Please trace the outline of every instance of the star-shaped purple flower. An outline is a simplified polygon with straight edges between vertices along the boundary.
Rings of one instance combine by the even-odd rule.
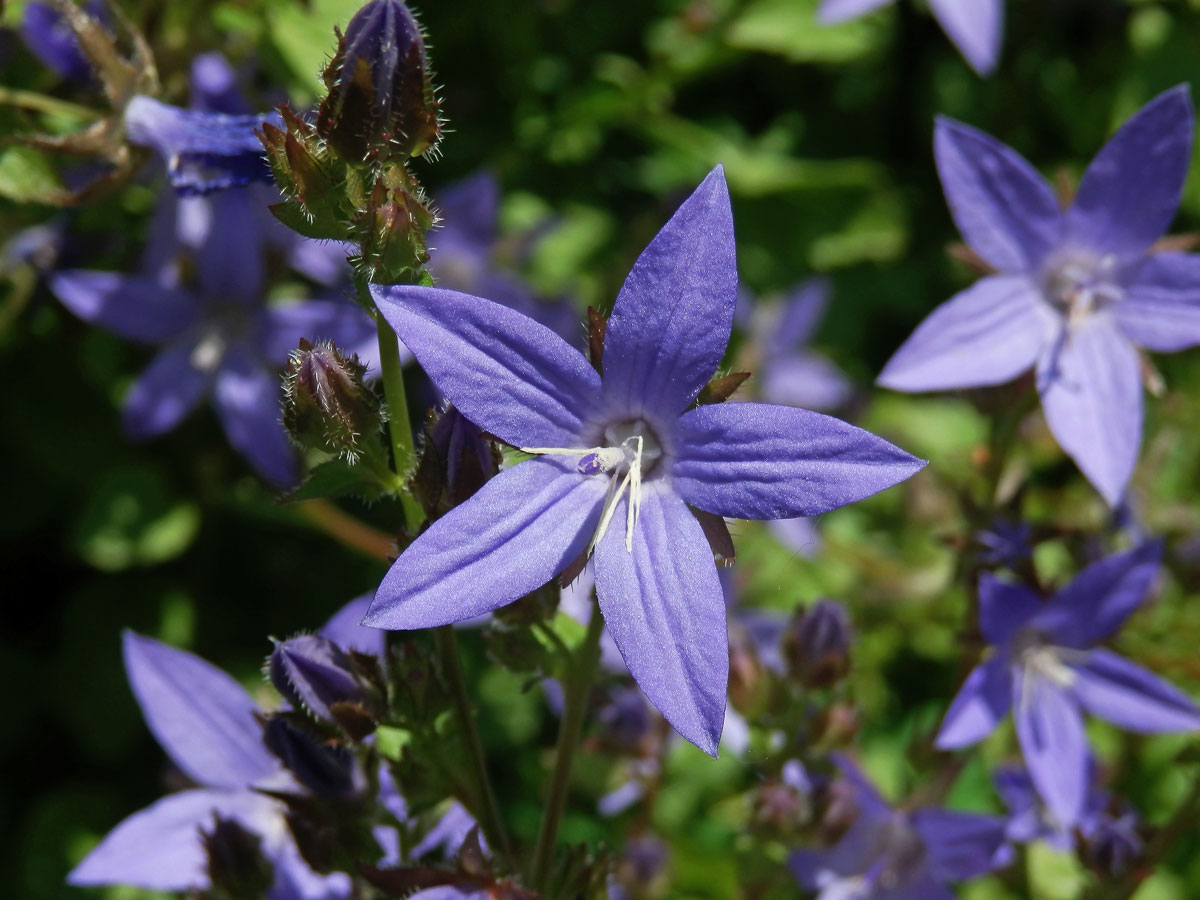
[[[160,891],[206,890],[210,885],[200,829],[211,829],[214,815],[233,820],[262,839],[262,850],[275,867],[275,882],[268,900],[332,900],[350,895],[350,881],[345,875],[318,876],[302,859],[291,838],[283,804],[257,790],[296,791],[296,785],[281,764],[264,746],[262,729],[254,716],[259,709],[247,692],[230,676],[194,655],[128,631],[123,640],[124,661],[131,687],[151,731],[175,764],[197,787],[169,795],[120,822],[68,876],[68,883],[80,886],[127,884]]]
[[[1003,0],[928,0],[930,9],[944,31],[973,69],[981,75],[988,75],[995,69],[999,59],[1004,28],[1004,13]],[[896,0],[824,0],[818,11],[818,19],[825,24],[837,24],[865,15]]]
[[[891,809],[866,778],[848,759],[838,756],[836,762],[851,793],[851,800],[857,811],[853,823],[833,848],[827,851],[796,851],[789,859],[789,868],[803,887],[818,892],[817,900],[953,900],[954,895],[945,884],[971,879],[991,871],[993,858],[1004,840],[1004,823],[996,817],[928,807],[908,811]]]
[[[935,310],[896,353],[878,379],[881,385],[904,391],[927,391],[1000,384],[1036,366],[1037,384],[1048,425],[1061,446],[1112,506],[1122,498],[1137,459],[1142,429],[1142,368],[1137,348],[1172,352],[1200,343],[1200,256],[1174,252],[1151,252],[1176,213],[1189,163],[1194,117],[1186,85],[1156,97],[1124,125],[1088,166],[1071,207],[1062,213],[1051,189],[1022,157],[989,136],[960,123],[942,118],[936,126],[935,156],[950,210],[967,244],[996,271]]]
[[[1200,711],[1185,694],[1129,660],[1097,645],[1112,636],[1141,603],[1158,571],[1161,545],[1150,542],[1134,550],[1112,555],[1089,566],[1047,603],[1029,590],[983,574],[979,583],[980,629],[994,652],[969,675],[947,713],[936,742],[943,749],[963,747],[983,739],[1013,708],[1017,736],[1031,779],[1057,821],[1066,828],[1079,822],[1084,812],[1092,765],[1081,713],[1085,711],[1139,734],[1200,730]]]
[[[815,515],[873,494],[911,476],[925,463],[859,428],[814,412],[766,404],[737,402],[689,408],[720,363],[731,331],[737,284],[732,216],[723,172],[716,168],[638,258],[616,301],[603,346],[603,376],[578,352],[547,328],[504,306],[446,290],[406,286],[373,287],[373,295],[382,314],[450,401],[481,428],[534,456],[500,473],[470,500],[433,524],[396,561],[379,588],[365,624],[390,629],[427,628],[465,619],[507,604],[548,582],[584,553],[594,559],[597,596],[609,631],[642,690],[682,736],[715,754],[724,716],[728,661],[725,607],[711,548],[690,506],[720,516],[763,519]]]
[[[311,340],[330,339],[348,348],[370,354],[373,326],[360,308],[344,300],[314,300],[265,306],[265,246],[272,223],[257,194],[244,188],[207,198],[170,199],[158,222],[165,227],[147,249],[141,274],[77,269],[55,272],[48,281],[53,294],[78,317],[125,338],[162,348],[126,395],[123,411],[123,428],[135,440],[147,440],[171,430],[208,395],[211,399],[231,445],[268,481],[277,486],[290,485],[299,473],[296,456],[280,423],[281,389],[277,371],[302,336]],[[185,281],[180,263],[185,258],[195,263],[194,284]]]

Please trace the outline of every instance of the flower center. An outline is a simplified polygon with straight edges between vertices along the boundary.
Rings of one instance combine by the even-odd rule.
[[[1108,254],[1098,258],[1082,252],[1071,251],[1052,258],[1043,270],[1041,279],[1044,297],[1051,307],[1066,318],[1069,325],[1076,325],[1089,315],[1122,299],[1123,291],[1118,279],[1118,261],[1114,255]]]
[[[586,448],[520,448],[522,452],[538,455],[556,455],[577,457],[577,471],[582,475],[609,476],[609,485],[599,524],[589,544],[587,553],[591,554],[606,532],[625,493],[629,492],[626,520],[626,550],[632,552],[633,531],[640,512],[643,479],[656,468],[663,456],[662,445],[647,422],[641,419],[616,422],[602,428],[600,445]]]

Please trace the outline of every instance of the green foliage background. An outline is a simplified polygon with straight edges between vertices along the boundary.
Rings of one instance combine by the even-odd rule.
[[[487,166],[505,186],[504,227],[511,235],[551,218],[523,273],[543,291],[602,306],[610,304],[630,263],[677,203],[716,161],[725,163],[732,191],[743,281],[756,294],[773,294],[816,272],[833,276],[836,299],[817,342],[863,389],[850,417],[934,462],[913,484],[824,519],[825,551],[812,561],[787,553],[757,526],[741,526],[738,571],[748,603],[789,608],[827,594],[848,603],[861,637],[848,694],[861,706],[863,759],[871,773],[898,799],[932,771],[926,741],[961,678],[957,662],[969,598],[950,582],[964,522],[957,491],[977,482],[989,421],[968,398],[899,396],[870,391],[872,376],[923,315],[973,278],[943,251],[956,238],[933,169],[930,146],[934,114],[956,116],[1012,144],[1048,175],[1062,168],[1074,178],[1115,127],[1155,93],[1180,82],[1200,83],[1200,0],[1010,0],[1003,64],[990,80],[973,75],[918,3],[903,2],[857,23],[825,30],[812,22],[817,0],[608,0],[445,0],[420,6],[451,127],[440,161],[415,165],[431,190]],[[267,637],[316,627],[343,602],[374,587],[381,569],[314,532],[294,508],[279,507],[227,447],[207,410],[162,440],[135,448],[119,436],[117,407],[147,353],[85,326],[61,309],[27,270],[7,273],[0,313],[0,535],[6,624],[0,637],[0,870],[9,894],[34,899],[85,895],[63,886],[64,874],[111,825],[161,794],[166,761],[142,724],[120,668],[119,629],[128,626],[198,652],[256,686]],[[1188,354],[1159,360],[1170,394],[1149,402],[1144,458],[1134,483],[1148,531],[1168,535],[1173,566],[1159,602],[1138,615],[1117,646],[1197,694],[1200,687],[1200,567],[1196,547],[1200,361]],[[359,5],[351,0],[233,0],[197,3],[123,2],[152,38],[169,99],[184,101],[189,57],[216,48],[243,66],[255,102],[310,104],[333,34]],[[686,747],[672,755],[669,784],[645,814],[672,846],[673,897],[795,896],[789,881],[752,870],[745,795],[755,787],[758,761],[708,760]],[[517,833],[536,831],[539,783],[556,724],[536,690],[522,694],[520,680],[486,664],[481,644],[468,637],[475,694],[504,804]],[[1051,536],[1036,556],[1039,574],[1051,583],[1068,577],[1108,523],[1104,507],[1033,417],[1023,433],[1014,476],[1024,487],[1018,506]],[[72,264],[130,268],[138,258],[158,184],[138,183],[102,204],[66,213],[78,244]],[[1174,762],[1182,739],[1133,739],[1096,729],[1106,761],[1131,760],[1118,786],[1152,822],[1169,816],[1196,772]],[[642,813],[603,822],[588,801],[613,785],[604,761],[583,759],[566,837],[619,843]],[[1200,838],[1193,830],[1136,896],[1141,900],[1188,900],[1200,892]],[[1030,896],[1070,900],[1096,887],[1071,861],[1038,851],[1029,861]],[[91,102],[52,79],[7,31],[0,42],[2,84]],[[954,784],[949,801],[968,809],[999,809],[982,764],[971,763]],[[21,156],[0,157],[0,182],[10,196],[42,176]],[[50,216],[47,208],[0,204],[0,236]],[[961,891],[973,900],[1023,896],[1014,880],[990,879]],[[1193,175],[1175,231],[1200,229],[1200,177]],[[399,511],[384,504],[353,511],[387,530]],[[0,133],[28,128],[24,115],[0,108]],[[1007,735],[985,744],[984,759],[1003,757]],[[139,892],[113,888],[96,896],[137,897]],[[4,20],[18,22],[21,4],[9,4]]]

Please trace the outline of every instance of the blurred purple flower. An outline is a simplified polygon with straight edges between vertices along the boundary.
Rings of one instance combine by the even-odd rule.
[[[33,0],[25,5],[23,19],[19,30],[22,40],[30,51],[43,64],[65,81],[84,82],[94,79],[94,68],[81,48],[74,33],[61,14],[48,3]],[[83,6],[86,14],[100,23],[108,23],[109,19],[104,0],[90,0]]]
[[[1131,731],[1146,733],[1200,730],[1200,711],[1183,693],[1127,659],[1096,645],[1112,636],[1141,603],[1158,571],[1161,544],[1150,543],[1090,565],[1046,604],[1030,590],[983,575],[979,583],[980,629],[995,652],[972,671],[948,711],[936,741],[945,750],[973,744],[991,732],[1013,707],[1018,740],[1032,780],[1055,818],[1063,827],[1076,825],[1084,814],[1089,783],[1090,757],[1082,716],[1083,710]]]
[[[1008,811],[1006,837],[1009,842],[1020,844],[1041,841],[1062,852],[1071,852],[1075,847],[1075,827],[1086,833],[1108,803],[1108,794],[1095,785],[1091,774],[1095,768],[1089,757],[1088,770],[1089,787],[1082,813],[1077,823],[1061,823],[1041,798],[1027,770],[1021,766],[1004,766],[993,774],[993,782]]]
[[[126,431],[135,440],[148,440],[172,429],[209,394],[230,442],[266,480],[277,486],[291,485],[299,473],[296,456],[280,423],[281,386],[276,370],[302,337],[314,340],[328,339],[371,358],[374,328],[360,308],[344,300],[315,300],[265,307],[265,213],[252,193],[236,189],[211,198],[182,199],[175,208],[174,246],[150,245],[140,275],[91,270],[62,270],[50,276],[50,289],[78,317],[127,339],[161,347],[160,352],[126,395],[122,420]],[[195,284],[184,283],[176,261],[181,257],[195,257]],[[189,229],[203,235],[188,254]]]
[[[1172,352],[1200,343],[1200,255],[1151,251],[1176,213],[1189,163],[1194,118],[1187,86],[1179,86],[1153,99],[1121,128],[1087,168],[1071,208],[1061,213],[1054,193],[1023,158],[986,134],[947,118],[937,121],[934,152],[951,213],[969,246],[997,271],[936,309],[894,355],[878,379],[882,386],[913,392],[993,385],[1009,381],[1034,366],[1047,423],[1058,442],[1113,507],[1120,501],[1137,460],[1142,430],[1142,368],[1137,348]]]
[[[684,737],[715,755],[724,717],[728,656],[724,603],[711,548],[688,504],[718,516],[775,518],[817,514],[874,494],[914,474],[924,463],[875,436],[831,417],[769,404],[731,403],[689,408],[716,368],[728,342],[737,292],[731,208],[722,172],[718,167],[680,208],[634,265],[607,324],[602,378],[585,358],[550,330],[515,311],[472,296],[434,288],[390,286],[372,288],[378,308],[451,402],[480,427],[535,457],[503,471],[472,498],[433,524],[397,560],[378,589],[367,624],[396,629],[426,628],[464,619],[509,603],[544,584],[583,554],[594,554],[598,600],[610,633],[644,693]]]
[[[981,75],[989,75],[996,67],[999,60],[1004,28],[1004,13],[1003,0],[929,0],[930,8],[943,30],[974,70]],[[824,0],[818,11],[818,19],[825,24],[837,24],[867,14],[896,0]]]
[[[440,225],[431,233],[428,268],[440,287],[485,298],[518,311],[551,329],[562,338],[574,342],[580,332],[579,318],[568,302],[537,299],[530,287],[497,266],[497,255],[500,185],[490,172],[481,172],[445,188],[436,197]]]
[[[186,196],[211,193],[257,181],[270,181],[272,176],[266,161],[265,151],[256,134],[264,122],[281,127],[282,120],[278,113],[236,115],[180,108],[143,95],[137,95],[125,106],[124,121],[127,137],[131,143],[152,148],[166,162],[169,181],[177,193]]]
[[[839,407],[849,399],[852,387],[846,376],[824,357],[806,348],[824,316],[831,298],[831,284],[826,278],[812,278],[791,289],[780,303],[767,306],[756,306],[751,318],[752,338],[757,349],[759,381],[763,399],[769,402],[822,411]]]
[[[295,790],[294,781],[263,745],[262,730],[254,717],[260,711],[246,691],[230,676],[194,655],[129,631],[123,637],[124,661],[130,684],[148,725],[170,758],[198,787],[172,794],[124,820],[68,875],[69,883],[79,886],[126,884],[161,891],[205,890],[209,885],[200,828],[210,829],[214,815],[233,820],[262,839],[262,850],[275,866],[275,882],[268,896],[271,900],[314,900],[349,896],[351,882],[343,875],[318,876],[301,858],[288,831],[283,803],[261,794],[258,789]]]
[[[851,761],[840,756],[835,760],[851,790],[856,812],[851,826],[832,849],[825,851],[795,851],[789,859],[791,871],[803,887],[818,892],[818,900],[953,900],[954,895],[945,884],[975,878],[991,870],[993,858],[1004,840],[1004,823],[1000,818],[930,807],[908,811],[891,809]]]

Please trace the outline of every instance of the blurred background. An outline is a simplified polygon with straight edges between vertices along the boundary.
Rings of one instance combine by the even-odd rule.
[[[856,384],[840,414],[935,462],[908,486],[824,518],[817,552],[790,550],[757,525],[738,525],[739,559],[733,570],[743,604],[787,610],[829,595],[849,605],[858,638],[845,700],[855,709],[862,759],[894,800],[931,777],[929,738],[962,676],[957,660],[968,597],[952,577],[965,523],[960,492],[978,478],[990,413],[1007,402],[1002,391],[975,396],[899,396],[870,387],[882,364],[927,312],[976,277],[945,251],[956,239],[930,155],[934,115],[961,118],[1013,146],[1049,177],[1073,179],[1123,119],[1160,91],[1179,83],[1200,84],[1200,0],[1009,0],[1001,66],[986,80],[970,70],[920,3],[906,0],[846,26],[816,25],[816,0],[637,0],[413,3],[424,25],[449,127],[438,161],[417,160],[413,170],[432,193],[485,169],[503,189],[496,257],[544,296],[607,309],[638,252],[712,165],[724,162],[733,198],[741,276],[751,295],[769,298],[818,273],[832,279],[832,303],[812,342]],[[88,896],[63,884],[64,875],[117,820],[159,796],[171,775],[126,686],[118,646],[123,627],[199,652],[269,698],[258,671],[274,637],[316,628],[344,602],[375,587],[381,566],[328,540],[297,507],[282,505],[226,444],[212,411],[203,408],[165,438],[134,446],[119,432],[119,403],[149,352],[78,321],[55,301],[36,268],[7,253],[0,261],[0,531],[5,623],[0,639],[0,870],[9,894],[30,899]],[[586,803],[613,786],[608,762],[578,765],[581,796],[563,827],[567,839],[616,844],[652,828],[670,848],[670,897],[797,896],[798,888],[744,853],[754,833],[746,799],[758,780],[753,760],[726,753],[714,763],[687,746],[671,751],[664,788],[632,811],[599,820]],[[1171,567],[1160,601],[1137,615],[1118,647],[1196,695],[1200,686],[1200,510],[1199,363],[1195,353],[1158,359],[1169,394],[1149,402],[1143,460],[1135,481],[1135,526],[1169,538]],[[251,109],[313,104],[334,35],[359,6],[354,0],[236,0],[196,3],[120,0],[155,49],[166,100],[185,105],[192,56],[217,49],[229,57]],[[0,244],[37,223],[61,229],[58,266],[133,270],[144,248],[164,179],[153,164],[104,201],[65,211],[27,202],[33,184],[58,177],[28,153],[0,152]],[[1110,515],[1035,418],[1024,433],[1011,509],[1040,529],[1034,559],[1043,581],[1059,582],[1100,551]],[[556,727],[540,691],[488,662],[479,639],[465,636],[480,722],[514,831],[532,836],[541,806],[536,788]],[[1108,762],[1130,761],[1116,785],[1151,823],[1171,813],[1189,782],[1173,761],[1184,739],[1140,739],[1097,727],[1092,736]],[[9,0],[0,32],[0,85],[102,109],[94,88],[46,69],[18,35],[24,4]],[[1138,900],[1186,900],[1200,896],[1200,836],[1193,830],[1137,895]],[[1071,859],[1045,851],[1029,862],[1030,897],[1081,898],[1090,877]],[[988,744],[957,777],[947,802],[975,810],[1000,810],[987,776]],[[42,116],[0,105],[0,135],[79,125],[67,106]],[[1200,176],[1192,173],[1175,233],[1200,229]],[[960,890],[974,900],[1024,896],[1011,880],[992,878]],[[400,520],[396,507],[342,506],[387,532]],[[271,287],[280,296],[313,286],[279,270]],[[128,888],[90,892],[115,899],[151,896]]]

